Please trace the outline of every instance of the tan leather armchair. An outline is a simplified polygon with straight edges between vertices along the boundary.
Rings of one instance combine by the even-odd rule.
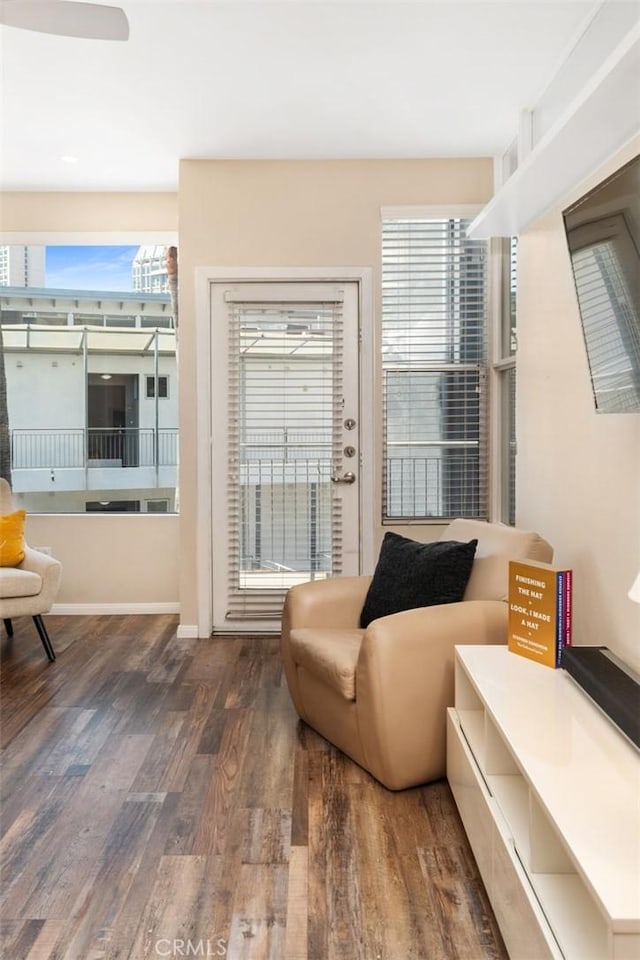
[[[334,578],[297,585],[288,590],[282,618],[281,650],[288,687],[297,712],[301,718],[390,789],[399,790],[445,776],[446,708],[453,704],[454,681],[453,654],[455,644],[507,643],[507,617],[508,563],[509,559],[552,561],[552,547],[536,533],[505,526],[457,518],[444,531],[440,540],[479,540],[471,574],[462,602],[408,610],[372,621],[366,630],[359,629],[359,618],[371,577]]]

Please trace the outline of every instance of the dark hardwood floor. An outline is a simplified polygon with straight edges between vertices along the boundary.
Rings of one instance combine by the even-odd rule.
[[[193,956],[264,960],[503,960],[507,957],[446,782],[392,794],[296,718],[283,679],[276,638],[229,638],[177,641],[175,616],[69,617],[46,618],[58,660],[49,665],[31,620],[17,620],[12,641],[2,633],[2,823],[1,956],[7,960],[117,960]]]

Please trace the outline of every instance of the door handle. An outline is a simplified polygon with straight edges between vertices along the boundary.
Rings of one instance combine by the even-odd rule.
[[[355,473],[348,471],[342,476],[331,476],[330,480],[334,483],[354,484],[356,478]]]

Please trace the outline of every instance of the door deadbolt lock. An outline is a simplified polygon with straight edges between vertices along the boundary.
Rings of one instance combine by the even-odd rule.
[[[345,446],[343,453],[344,452],[345,457],[351,458],[355,456],[356,452],[356,450],[354,446]]]
[[[344,425],[345,429],[349,430],[353,430],[355,428],[356,424],[356,420],[352,418],[348,418],[344,420]]]

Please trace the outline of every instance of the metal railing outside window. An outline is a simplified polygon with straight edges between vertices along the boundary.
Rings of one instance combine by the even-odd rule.
[[[11,456],[13,469],[52,469],[104,467],[122,468],[133,467],[173,466],[177,465],[178,441],[178,428],[155,430],[151,428],[90,428],[86,430],[79,428],[70,430],[58,429],[40,430],[18,429],[11,431]]]

